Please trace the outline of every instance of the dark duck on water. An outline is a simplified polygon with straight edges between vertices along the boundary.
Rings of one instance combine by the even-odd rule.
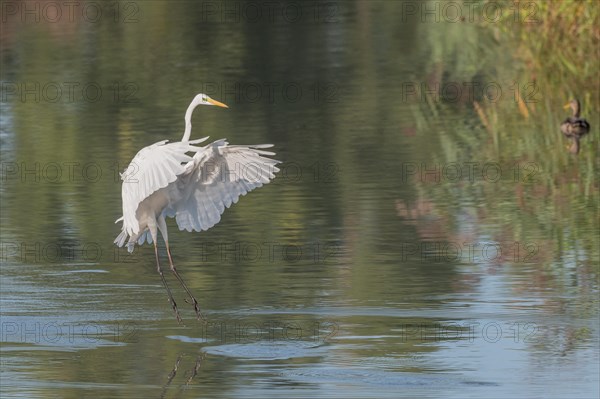
[[[590,131],[590,125],[586,120],[580,117],[580,103],[577,99],[573,99],[563,107],[566,109],[570,107],[573,111],[573,115],[564,120],[561,124],[561,130],[564,135],[574,141],[570,148],[570,152],[578,154],[580,149],[580,139]]]

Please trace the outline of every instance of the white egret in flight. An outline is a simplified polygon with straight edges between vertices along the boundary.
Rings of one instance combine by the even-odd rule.
[[[229,108],[225,105],[203,94],[197,94],[185,112],[185,130],[181,142],[168,143],[167,139],[139,150],[122,175],[122,202],[123,216],[117,220],[123,222],[121,233],[116,238],[114,243],[121,247],[126,244],[129,252],[133,251],[135,244],[154,243],[157,270],[167,291],[168,297],[177,319],[181,323],[176,303],[166,281],[160,266],[157,244],[157,228],[164,240],[171,270],[189,296],[198,319],[202,317],[198,303],[173,265],[168,239],[166,217],[174,217],[180,230],[199,231],[207,230],[219,222],[224,209],[237,202],[239,197],[269,182],[279,170],[276,166],[279,161],[266,157],[276,154],[263,149],[272,147],[272,144],[251,145],[229,145],[224,138],[202,147],[194,145],[204,141],[209,137],[190,141],[192,112],[199,105],[212,105]]]

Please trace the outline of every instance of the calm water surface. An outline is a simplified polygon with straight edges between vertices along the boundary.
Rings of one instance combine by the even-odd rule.
[[[563,114],[550,115],[542,125],[524,118],[499,119],[498,130],[514,128],[524,131],[523,140],[506,142],[491,134],[472,105],[483,102],[481,93],[437,96],[422,90],[422,84],[453,90],[453,84],[494,82],[503,93],[498,101],[511,104],[514,63],[497,39],[475,24],[432,23],[402,14],[401,2],[346,2],[319,9],[309,2],[283,3],[301,9],[302,15],[295,23],[278,15],[253,21],[238,7],[239,20],[221,16],[218,2],[115,2],[119,15],[108,9],[94,24],[86,19],[33,22],[11,13],[2,29],[2,149],[1,388],[3,397],[45,398],[206,397],[474,397],[597,397],[599,392],[598,259],[598,224],[597,139],[590,138],[578,159],[567,155],[555,129]],[[157,275],[151,246],[138,247],[132,255],[112,247],[121,207],[119,174],[139,148],[163,139],[178,140],[183,131],[183,112],[198,91],[228,104],[231,109],[198,108],[194,114],[192,137],[228,138],[232,144],[273,143],[283,168],[274,182],[251,194],[225,213],[220,224],[203,234],[181,232],[170,222],[170,239],[176,265],[200,303],[208,321],[198,322],[176,281],[169,279],[185,323],[178,326]],[[560,108],[561,101],[540,93],[538,108]],[[597,135],[597,114],[589,119]]]

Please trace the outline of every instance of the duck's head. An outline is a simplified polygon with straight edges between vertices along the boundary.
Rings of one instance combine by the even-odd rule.
[[[575,99],[571,99],[568,103],[564,105],[564,109],[566,109],[571,108],[573,112],[573,116],[578,117],[580,112],[580,104],[579,100]]]

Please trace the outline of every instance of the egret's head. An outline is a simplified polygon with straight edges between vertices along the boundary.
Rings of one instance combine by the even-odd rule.
[[[213,105],[221,107],[228,108],[228,106],[222,103],[211,98],[208,95],[201,93],[197,95],[196,95],[192,103],[194,106],[201,105]]]

